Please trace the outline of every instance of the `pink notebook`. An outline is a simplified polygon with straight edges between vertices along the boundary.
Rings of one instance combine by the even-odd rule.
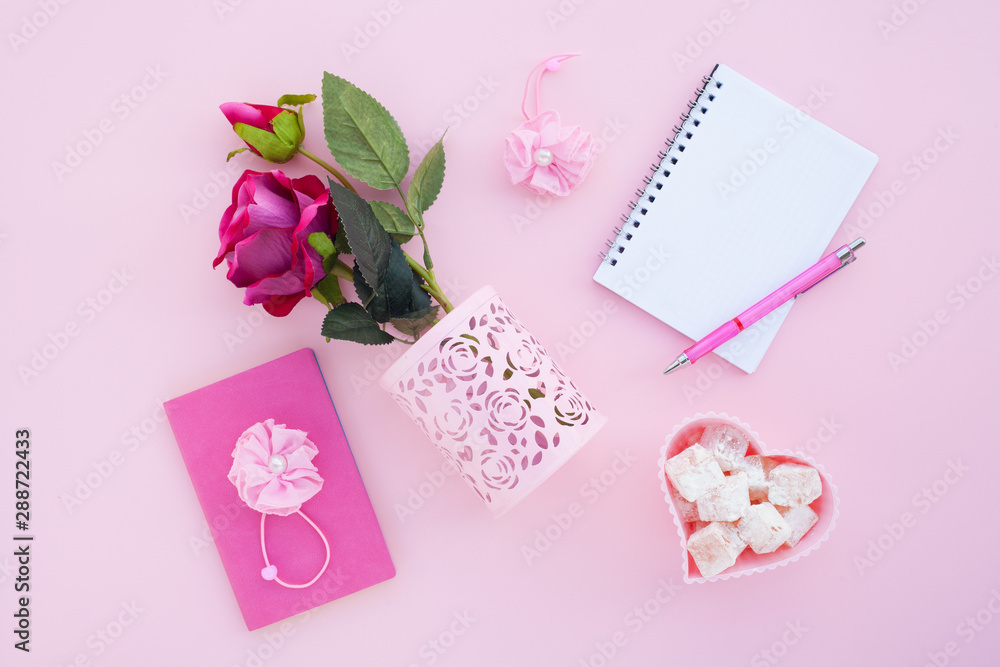
[[[305,348],[166,402],[164,407],[248,629],[254,630],[394,577],[395,570],[377,520],[312,349]],[[290,589],[262,578],[263,559],[260,546],[260,514],[245,505],[228,479],[234,445],[245,429],[268,418],[306,432],[320,451],[313,461],[324,481],[321,491],[302,505],[302,511],[324,532],[330,544],[331,557],[328,569],[316,583],[306,589]],[[297,514],[285,517],[269,516],[267,522],[267,548],[271,562],[278,566],[284,581],[308,582],[322,567],[326,552],[320,537]]]

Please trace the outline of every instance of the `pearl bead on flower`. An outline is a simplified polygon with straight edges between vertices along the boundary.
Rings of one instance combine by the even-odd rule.
[[[276,454],[269,457],[268,462],[268,467],[274,474],[282,474],[287,468],[287,461],[284,456]]]
[[[542,148],[535,151],[533,155],[533,160],[535,164],[541,167],[549,166],[553,162],[554,158],[553,153],[548,148]]]

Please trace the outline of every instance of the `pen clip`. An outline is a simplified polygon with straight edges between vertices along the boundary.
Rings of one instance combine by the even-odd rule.
[[[854,252],[865,244],[865,240],[860,237],[849,244],[841,247],[835,253],[842,265],[823,278],[794,296],[797,298],[815,287],[857,259]]]
[[[835,253],[841,262],[841,268],[854,261],[856,258],[854,252],[865,244],[865,240],[859,237],[851,243],[840,248]]]

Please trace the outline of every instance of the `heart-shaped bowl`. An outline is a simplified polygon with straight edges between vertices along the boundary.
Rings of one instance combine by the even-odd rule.
[[[785,450],[769,451],[758,434],[742,421],[723,413],[708,412],[694,415],[678,425],[661,450],[658,466],[658,477],[680,538],[684,582],[689,583],[700,583],[738,577],[770,570],[795,561],[818,548],[830,536],[839,515],[839,501],[836,487],[824,468],[808,456]],[[748,455],[765,455],[781,463],[797,463],[811,466],[819,472],[822,482],[822,495],[809,505],[818,516],[818,523],[793,547],[783,546],[770,554],[756,554],[748,546],[738,558],[734,565],[716,576],[707,578],[702,576],[687,549],[687,540],[694,529],[679,515],[674,498],[675,490],[665,475],[664,468],[666,461],[699,441],[706,427],[719,423],[726,423],[744,432],[749,438]]]

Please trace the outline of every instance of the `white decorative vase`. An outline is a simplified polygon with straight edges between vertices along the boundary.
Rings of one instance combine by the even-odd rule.
[[[507,308],[492,287],[483,287],[433,326],[385,372],[380,383],[498,517],[530,493],[576,453],[606,421],[517,318]]]

